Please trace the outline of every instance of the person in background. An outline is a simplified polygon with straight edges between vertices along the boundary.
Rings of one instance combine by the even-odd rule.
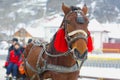
[[[12,80],[17,80],[16,77],[17,79],[18,71],[18,65],[21,53],[20,48],[20,44],[19,43],[15,43],[14,46],[13,50],[11,50],[9,54],[9,58],[8,61],[9,59],[8,64],[6,67],[6,80],[9,80],[9,76],[12,72]]]
[[[10,51],[14,50],[14,46],[18,41],[18,39],[17,38],[13,38],[12,40],[12,44],[9,48],[8,50],[7,61],[9,61],[9,55]],[[7,66],[7,63],[6,64]]]
[[[29,39],[27,43],[28,43],[28,44],[32,42],[32,39]]]
[[[12,40],[12,44],[9,49],[9,52],[14,49],[14,45],[18,42],[18,39],[17,38],[13,38]]]
[[[22,75],[21,80],[25,80],[26,77],[24,69],[24,53],[23,55],[24,50],[26,47],[26,45],[22,45],[24,46],[20,46],[22,47],[20,48],[22,52],[20,61],[19,62],[19,66],[20,64],[19,69],[19,73]],[[32,42],[32,39],[29,39],[27,43],[28,44]]]
[[[22,53],[23,53],[25,48],[26,48],[26,45],[21,45],[21,47],[20,48]],[[29,39],[27,43],[28,44],[32,42],[32,39]]]

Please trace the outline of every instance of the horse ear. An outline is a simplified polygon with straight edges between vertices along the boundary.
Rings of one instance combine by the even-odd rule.
[[[86,15],[88,11],[88,9],[86,5],[85,3],[82,9],[83,13]]]
[[[68,6],[64,5],[64,3],[62,3],[62,9],[65,15],[71,10]]]

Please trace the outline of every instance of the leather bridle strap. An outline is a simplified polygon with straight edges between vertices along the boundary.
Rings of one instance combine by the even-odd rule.
[[[73,38],[70,38],[69,44],[70,44],[74,42],[79,39],[82,39],[86,41],[87,43],[87,41],[86,37],[82,35],[79,35]]]
[[[78,33],[82,33],[85,37],[87,37],[87,33],[83,30],[77,30],[73,31],[69,33],[68,32],[68,36],[72,36]]]

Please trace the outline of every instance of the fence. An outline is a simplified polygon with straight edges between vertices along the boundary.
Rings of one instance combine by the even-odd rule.
[[[119,59],[120,55],[118,53],[119,57],[113,56],[114,57],[110,56],[109,57],[103,54],[102,53],[102,57],[101,55],[97,56],[99,55],[94,56],[96,55],[92,56],[88,56],[88,58],[83,65],[83,68],[81,68],[82,73],[81,71],[81,76],[79,76],[80,79],[83,80],[81,79],[85,80],[83,79],[88,80],[120,80],[120,77],[118,73],[120,73],[120,57]]]

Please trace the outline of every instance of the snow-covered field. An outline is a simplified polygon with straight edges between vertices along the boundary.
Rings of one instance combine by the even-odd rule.
[[[102,68],[88,67],[82,67],[81,70],[80,75],[83,76],[95,77],[104,78],[109,78],[120,79],[120,69],[110,68]],[[6,71],[3,67],[5,61],[4,60],[0,60],[0,80],[5,80],[5,73]],[[95,79],[89,79],[85,78],[87,79],[83,78],[81,79],[77,79],[80,80],[97,80]]]
[[[3,67],[5,60],[0,60],[0,80],[5,80],[5,73],[6,71]]]
[[[111,67],[113,68],[105,67],[93,67],[89,66],[88,68],[88,66],[84,66],[81,68],[80,75],[83,76],[93,77],[106,78],[110,78],[114,79],[112,78],[120,80],[120,68]],[[6,70],[3,68],[6,56],[7,56],[7,51],[1,50],[0,51],[0,80],[5,80],[5,74]],[[102,58],[106,60],[106,58],[107,58],[111,59],[112,57],[112,60],[116,59],[120,60],[120,54],[91,54],[87,55],[90,56],[87,58],[91,58],[89,59],[94,58],[96,59],[97,58],[101,59]],[[80,79],[80,77],[78,80],[95,80],[97,79],[92,79],[82,78]]]
[[[91,67],[82,67],[80,75],[83,76],[93,77],[100,78],[105,78],[116,79],[120,80],[120,69],[112,68],[105,68]]]
[[[7,55],[8,51],[9,50],[1,50],[0,48],[0,55]]]

